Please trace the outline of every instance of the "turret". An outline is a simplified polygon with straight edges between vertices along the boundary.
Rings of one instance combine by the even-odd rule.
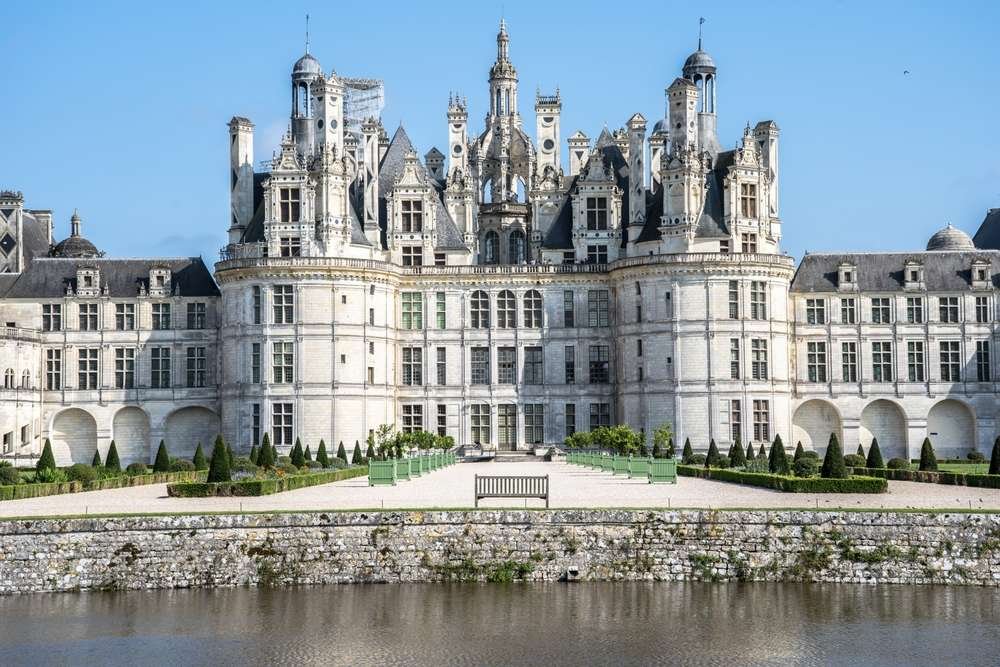
[[[571,178],[579,174],[589,155],[589,139],[583,132],[579,130],[567,139],[569,151],[569,175]]]
[[[667,89],[667,93],[669,108],[670,134],[670,154],[675,154],[687,147],[697,148],[698,142],[697,108],[698,100],[698,87],[686,78],[677,78]]]
[[[461,170],[462,174],[467,176],[469,172],[467,151],[468,147],[467,130],[468,119],[467,108],[465,100],[456,96],[450,96],[447,114],[449,143],[448,148],[448,171],[449,177],[457,169]]]
[[[444,156],[436,147],[432,147],[425,155],[425,164],[429,173],[435,180],[443,182],[445,180],[444,167]]]
[[[779,135],[779,127],[772,121],[761,121],[754,127],[754,137],[760,148],[763,165],[770,180],[768,191],[768,203],[770,216],[779,218],[779,153],[778,149]]]
[[[231,220],[229,230],[229,243],[239,243],[253,215],[253,132],[254,126],[248,118],[234,116],[228,124],[230,137],[231,201]]]
[[[555,95],[546,95],[536,94],[535,110],[536,114],[536,138],[538,145],[537,172],[543,175],[546,167],[552,167],[557,174],[560,169],[560,131],[561,99],[558,88]]]
[[[716,128],[716,82],[717,70],[714,61],[708,53],[702,50],[701,39],[699,37],[698,50],[687,58],[683,67],[683,76],[697,87],[698,93],[697,116],[699,140],[698,145],[700,149],[715,155],[720,151]]]
[[[291,77],[292,87],[292,111],[291,115],[292,135],[296,150],[299,155],[312,155],[315,149],[316,111],[315,107],[316,103],[315,97],[319,91],[314,91],[313,87],[322,77],[322,69],[319,62],[307,52],[294,65]]]
[[[316,128],[318,132],[319,144],[330,150],[335,158],[339,159],[344,156],[344,100],[345,88],[341,79],[334,74],[326,79],[318,79],[314,85],[317,93],[317,115]]]

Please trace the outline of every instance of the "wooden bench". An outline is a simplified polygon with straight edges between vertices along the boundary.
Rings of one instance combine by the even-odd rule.
[[[544,499],[546,508],[549,508],[549,476],[487,476],[475,475],[475,505],[478,509],[479,500],[483,498],[535,498]]]

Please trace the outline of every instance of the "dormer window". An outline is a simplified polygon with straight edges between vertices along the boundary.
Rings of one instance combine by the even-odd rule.
[[[904,277],[905,287],[911,289],[920,289],[924,287],[924,270],[923,265],[915,261],[908,261],[904,268]]]
[[[407,233],[422,233],[423,219],[423,202],[419,200],[405,200],[401,202],[402,204],[402,232]]]
[[[606,197],[586,197],[586,218],[588,231],[602,231],[608,229],[608,201]]]
[[[752,219],[757,217],[757,185],[752,183],[740,183],[740,209],[741,217],[745,218]]]
[[[86,288],[92,288],[94,285],[94,280],[93,276],[89,275],[85,275],[83,278],[83,286]]]
[[[300,219],[300,212],[301,190],[298,188],[279,188],[279,204],[280,222],[287,223],[298,222]]]
[[[991,280],[990,265],[986,260],[976,259],[972,264],[971,277],[972,275],[972,285],[974,289],[989,289]]]
[[[844,262],[839,265],[838,270],[838,289],[842,291],[852,291],[857,289],[857,271],[856,266],[850,263]]]
[[[94,267],[79,267],[77,271],[76,291],[78,295],[85,296],[99,296],[101,287],[99,270]]]
[[[152,267],[149,272],[149,279],[150,293],[154,295],[161,296],[169,294],[171,286],[171,272],[169,268],[163,267]]]

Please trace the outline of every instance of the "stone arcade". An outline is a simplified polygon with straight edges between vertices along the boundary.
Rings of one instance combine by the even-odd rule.
[[[483,443],[514,450],[559,442],[571,432],[622,422],[649,433],[666,420],[697,446],[773,439],[823,450],[830,433],[838,432],[848,452],[877,436],[885,457],[914,455],[929,434],[941,456],[961,456],[974,447],[986,452],[996,432],[997,399],[996,322],[1000,267],[1000,211],[991,211],[974,241],[950,225],[932,237],[925,252],[810,254],[798,266],[780,250],[779,129],[770,119],[747,126],[737,146],[724,151],[716,134],[718,69],[701,45],[665,90],[665,116],[651,125],[639,112],[593,139],[578,130],[567,138],[568,172],[562,168],[561,93],[536,96],[533,140],[519,115],[517,75],[507,27],[501,22],[489,83],[489,109],[479,136],[471,136],[465,99],[452,95],[443,116],[446,153],[432,147],[421,159],[402,126],[389,136],[376,116],[351,124],[345,116],[348,81],[306,54],[292,67],[291,131],[266,169],[255,168],[252,121],[236,116],[229,123],[232,189],[229,239],[213,277],[199,258],[108,259],[83,237],[75,214],[70,237],[53,246],[51,212],[26,209],[20,192],[0,193],[0,308],[5,326],[0,333],[2,455],[36,455],[50,437],[60,462],[88,461],[114,439],[125,462],[149,459],[161,437],[178,456],[220,433],[244,450],[268,431],[281,450],[295,441],[354,444],[383,422],[450,435],[460,444]]]

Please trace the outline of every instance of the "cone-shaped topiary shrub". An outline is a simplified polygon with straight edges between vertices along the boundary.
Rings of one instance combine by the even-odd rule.
[[[373,442],[369,441],[367,450],[365,456],[366,460],[374,460],[376,455],[375,454]],[[356,440],[356,446],[358,444]]]
[[[780,435],[776,435],[771,448],[768,459],[770,472],[775,474],[786,475],[790,473],[790,465],[786,455]]]
[[[826,478],[842,479],[848,477],[848,473],[844,461],[843,451],[835,433],[831,433],[830,438],[821,470],[821,477]]]
[[[297,437],[290,454],[291,464],[298,468],[305,466],[305,459],[303,450],[300,439]]]
[[[313,459],[311,451],[310,446],[307,445],[305,449],[304,456],[306,462],[310,462],[314,460]]]
[[[691,464],[694,456],[693,448],[691,446],[689,438],[686,438],[684,446],[682,453],[682,463],[687,464]]]
[[[341,459],[346,462],[348,459],[344,445],[342,441],[340,441],[337,452],[336,457]]]
[[[317,453],[316,457],[316,461],[320,463],[323,468],[328,468],[330,465],[329,457],[326,448],[325,441],[321,439]]]
[[[356,440],[356,444],[353,450],[351,460],[351,465],[363,465],[363,457],[360,446]]]
[[[877,439],[873,437],[872,443],[871,443],[866,461],[866,467],[871,468],[884,468],[885,466],[878,444]]]
[[[256,444],[253,444],[250,451],[249,458],[250,462],[256,465],[259,454],[258,449]]]
[[[161,439],[154,461],[153,468],[154,472],[170,472],[170,462],[169,457],[165,443],[165,441]]]
[[[751,441],[751,443],[748,443],[746,450],[746,458],[745,456],[747,462],[754,461],[756,457],[754,448]]]
[[[110,471],[121,471],[121,465],[115,441],[113,439],[109,445],[109,449],[105,458],[104,467]]]
[[[920,458],[919,469],[921,471],[938,471],[938,466],[935,453],[930,440],[925,437],[922,445]]]
[[[860,442],[859,443],[856,454],[862,458],[866,458],[866,455]]]
[[[1000,475],[1000,436],[997,436],[992,449],[988,474],[993,475]]]
[[[202,443],[199,440],[192,461],[195,467],[195,470],[205,470],[209,467],[203,451]]]
[[[102,465],[99,449],[96,449],[94,456],[92,460],[92,467],[101,467]]]
[[[793,457],[793,463],[799,461],[802,457],[804,453],[804,449],[800,440],[797,444]]]
[[[234,460],[234,454],[232,449],[230,445],[226,442],[226,449],[228,461],[230,469],[232,469]],[[220,433],[217,437],[221,437]]]
[[[210,483],[226,482],[231,481],[231,473],[228,448],[221,435],[218,435],[215,441],[211,458],[209,465],[209,470],[207,480]]]
[[[652,458],[662,458],[663,456],[662,450],[658,441],[654,440],[652,452]]]
[[[262,439],[260,450],[258,451],[257,465],[262,468],[273,468],[277,459],[274,455],[274,449],[271,445],[270,441],[269,434],[265,433]]]
[[[739,438],[736,439],[731,450],[730,459],[732,467],[737,467],[741,468],[746,466],[747,461],[745,452]]]
[[[767,454],[765,450],[764,443],[762,442],[758,449],[757,458],[759,459],[763,459],[767,457]]]
[[[667,446],[664,452],[664,458],[675,458],[676,454],[676,451],[673,439],[669,438]]]
[[[733,456],[734,448],[733,450],[734,445],[731,445],[728,451],[726,456],[731,460]]]
[[[719,452],[713,437],[710,441],[710,445],[706,456],[705,465],[706,468],[719,465]]]
[[[50,440],[46,437],[43,447],[42,453],[36,465],[36,471],[51,470],[55,470],[56,466],[51,446]]]

